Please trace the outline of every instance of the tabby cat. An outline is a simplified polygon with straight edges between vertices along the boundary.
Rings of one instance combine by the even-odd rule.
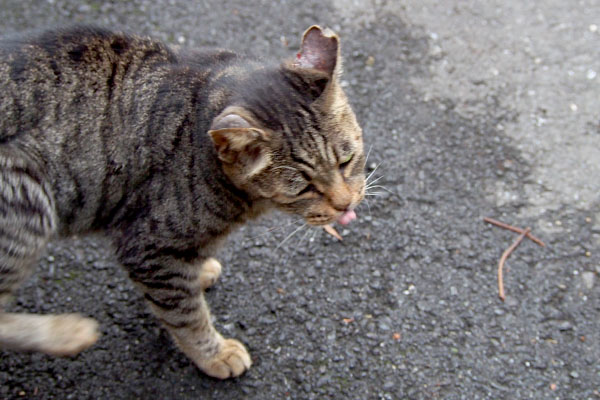
[[[340,85],[341,60],[338,36],[315,25],[304,32],[300,51],[295,59],[271,64],[228,51],[197,51],[172,49],[157,40],[82,26],[4,39],[0,43],[0,298],[5,300],[28,275],[52,237],[101,231],[112,240],[117,257],[144,295],[150,307],[183,352],[206,374],[219,378],[237,377],[250,367],[251,358],[240,341],[223,338],[214,328],[202,293],[217,280],[222,266],[213,256],[219,243],[232,229],[274,207],[301,216],[311,225],[349,222],[356,217],[354,209],[364,196],[365,186],[362,133]],[[75,314],[53,315],[16,314],[0,311],[0,346],[8,349],[38,351],[53,355],[73,355],[93,344],[98,338],[96,321]]]

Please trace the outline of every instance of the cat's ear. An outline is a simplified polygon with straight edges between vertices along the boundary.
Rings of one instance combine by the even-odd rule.
[[[331,80],[339,71],[341,67],[340,49],[338,36],[329,29],[323,30],[320,26],[314,25],[307,29],[303,35],[301,49],[294,64],[298,67],[311,69],[326,73]]]
[[[297,55],[296,59],[291,62],[285,64],[286,70],[290,73],[293,80],[300,79],[300,84],[296,85],[309,93],[315,100],[321,98],[331,100],[331,96],[322,97],[324,93],[331,93],[332,82],[336,81],[341,72],[341,61],[339,39],[330,29],[323,29],[316,25],[307,29],[303,36],[300,52]]]
[[[215,130],[231,128],[251,128],[252,126],[247,117],[241,116],[247,113],[241,108],[237,107],[229,107],[216,118],[213,122],[210,129]]]
[[[236,167],[240,175],[249,178],[259,173],[271,163],[271,153],[269,147],[269,143],[270,135],[266,131],[257,128],[251,127],[247,120],[237,114],[229,114],[221,118],[218,118],[213,124],[212,129],[208,132],[215,146],[218,156],[221,161],[229,166]]]

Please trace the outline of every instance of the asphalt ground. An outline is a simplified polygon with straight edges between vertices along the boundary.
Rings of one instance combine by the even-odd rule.
[[[379,1],[149,1],[35,1],[4,0],[0,2],[0,33],[85,22],[151,35],[182,47],[219,46],[270,58],[290,57],[298,49],[301,33],[314,22],[334,29],[342,38],[345,87],[364,130],[366,148],[370,150],[368,166],[382,188],[358,209],[359,219],[341,230],[342,243],[320,230],[301,230],[281,244],[300,224],[293,218],[275,213],[231,235],[219,257],[224,266],[223,276],[207,296],[219,331],[246,343],[255,365],[241,378],[222,382],[204,376],[176,349],[117,264],[105,240],[92,237],[53,241],[35,274],[18,293],[10,310],[45,313],[78,311],[99,320],[103,335],[96,345],[72,359],[56,359],[43,355],[0,352],[0,398],[65,399],[510,399],[600,399],[600,123],[598,95],[600,76],[600,1]],[[526,239],[508,259],[505,269],[506,302],[498,299],[496,273],[498,259],[518,234],[484,224],[484,216],[529,228],[547,244],[543,248]]]

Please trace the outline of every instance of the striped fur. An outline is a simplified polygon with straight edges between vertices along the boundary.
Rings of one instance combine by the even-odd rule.
[[[328,224],[356,206],[364,195],[364,161],[361,130],[339,84],[341,63],[338,37],[315,26],[306,31],[298,58],[278,64],[264,63],[226,51],[200,52],[174,50],[155,40],[86,26],[0,40],[0,299],[5,298],[26,278],[48,241],[55,237],[103,230],[113,240],[120,261],[143,292],[148,304],[182,350],[207,374],[221,378],[240,375],[250,366],[250,358],[242,343],[222,337],[213,327],[202,292],[218,278],[222,267],[211,255],[230,230],[274,207],[302,216],[313,225]],[[97,340],[96,322],[76,315],[40,316],[0,313],[0,346],[16,349],[42,351],[51,354],[74,354]]]

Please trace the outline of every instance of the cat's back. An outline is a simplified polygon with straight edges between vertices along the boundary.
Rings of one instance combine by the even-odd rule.
[[[191,110],[186,104],[190,89],[174,72],[182,68],[178,55],[161,41],[92,27],[78,27],[0,39],[0,158],[17,152],[37,166],[51,183],[61,232],[78,232],[106,222],[115,210],[131,198],[130,191],[150,176],[150,171],[163,165],[181,122]]]
[[[132,88],[143,86],[145,82],[159,79],[165,72],[158,66],[176,62],[176,56],[169,48],[160,42],[151,39],[89,26],[76,26],[71,28],[48,30],[44,32],[10,36],[0,39],[0,135],[0,140],[5,141],[24,132],[43,131],[51,127],[60,130],[73,125],[75,117],[81,123],[97,123],[99,113],[109,112],[111,102],[120,101],[124,104],[123,97],[132,98],[135,94]]]
[[[93,81],[115,74],[118,66],[141,67],[159,63],[176,63],[176,56],[164,43],[148,38],[91,26],[78,25],[69,28],[48,30],[35,33],[15,34],[0,38],[0,63],[3,76],[20,83],[40,83],[49,78],[54,84],[71,83],[76,76],[85,77]]]

